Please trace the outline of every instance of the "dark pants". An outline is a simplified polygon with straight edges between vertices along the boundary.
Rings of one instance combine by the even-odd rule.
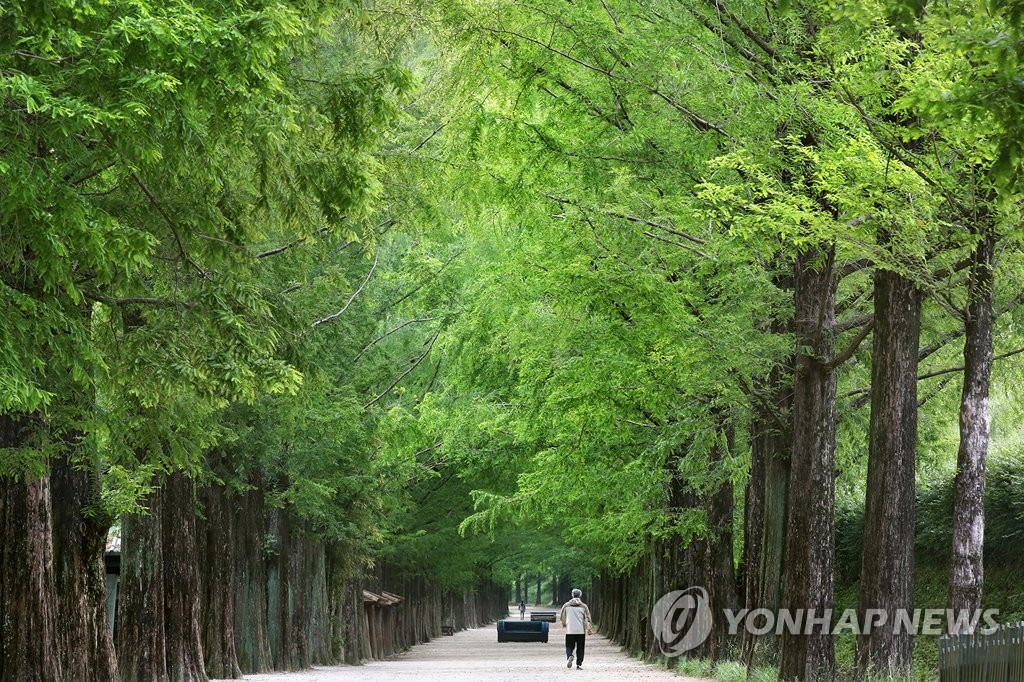
[[[565,634],[566,657],[572,656],[574,648],[576,652],[576,664],[579,666],[583,664],[584,657],[586,634]]]

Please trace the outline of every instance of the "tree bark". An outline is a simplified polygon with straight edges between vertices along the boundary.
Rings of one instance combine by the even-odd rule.
[[[710,537],[705,546],[706,554],[705,558],[708,595],[713,617],[713,628],[709,638],[708,655],[713,662],[725,656],[729,649],[728,625],[723,615],[727,609],[734,611],[740,604],[735,571],[732,528],[734,507],[733,483],[726,476],[720,486],[705,499]],[[709,461],[712,468],[722,469],[729,454],[734,446],[733,428],[727,425],[718,436],[710,454]]]
[[[95,501],[97,481],[94,474],[72,468],[66,456],[54,460],[50,474],[18,481],[8,476],[0,479],[0,608],[0,680],[24,682],[113,681],[118,679],[106,622],[106,606],[102,558],[108,523],[85,512]],[[25,447],[38,423],[32,416],[0,414],[0,448]]]
[[[119,590],[118,647],[119,667],[125,682],[162,682],[167,679],[164,622],[164,551],[161,528],[162,500],[161,490],[155,489],[145,499],[146,513],[127,515],[122,522],[122,548],[120,586]]]
[[[11,477],[0,477],[0,528],[3,540],[0,544],[0,672],[0,682],[62,682],[64,678],[58,642],[57,604],[53,560],[49,478],[45,476],[37,479],[17,480]],[[22,447],[26,434],[26,420],[9,415],[0,415],[0,447]]]
[[[751,444],[752,466],[747,492],[745,527],[746,576],[745,605],[749,612],[763,607],[777,614],[782,596],[782,564],[786,533],[788,484],[792,436],[786,422],[791,412],[791,394],[783,383],[783,368],[777,367],[772,369],[760,389],[765,396],[765,403],[755,403],[751,428]],[[748,666],[769,662],[777,652],[775,633],[756,636],[745,629],[743,643],[743,658]]]
[[[910,632],[893,628],[899,610],[913,610],[915,503],[915,464],[917,417],[917,360],[919,348],[921,297],[916,284],[894,272],[877,269],[874,274],[874,319],[869,447],[864,538],[862,557],[858,621],[867,627],[870,609],[885,612],[885,626],[867,628],[857,638],[857,667],[864,674],[905,676],[912,663],[912,637]]]
[[[104,553],[111,520],[99,512],[100,483],[96,469],[73,465],[68,456],[53,461],[50,479],[50,493],[53,504],[53,541],[61,636],[62,668],[77,682],[115,682],[120,679],[107,617]]]
[[[148,514],[127,515],[122,526],[123,532],[120,622],[118,630],[118,649],[121,672],[125,682],[207,682],[201,640],[199,604],[199,585],[193,482],[180,472],[167,477],[162,488],[155,489],[147,498]]]
[[[267,531],[265,519],[264,493],[261,487],[256,486],[240,495],[237,508],[233,512],[238,550],[237,582],[238,588],[234,629],[236,637],[235,646],[239,667],[244,674],[266,672],[273,669],[269,630],[267,593],[268,581],[265,556]]]
[[[199,580],[194,486],[193,481],[180,471],[169,476],[163,490],[164,502],[162,506],[166,621],[165,629],[166,635],[167,672],[175,682],[207,682],[202,647]]]
[[[214,678],[241,679],[242,675],[236,652],[235,605],[240,598],[236,567],[239,563],[237,551],[237,533],[231,500],[222,486],[212,486],[204,489],[201,494],[204,510],[204,519],[199,525],[197,534],[203,541],[201,545],[202,603],[202,642],[207,675]]]
[[[784,630],[781,642],[780,679],[810,681],[832,679],[835,668],[834,642],[831,632],[831,612],[834,606],[835,518],[836,377],[831,364],[833,352],[832,328],[834,324],[837,281],[834,265],[834,247],[826,250],[811,248],[798,256],[795,265],[794,329],[796,338],[793,414],[793,436],[789,489],[788,522],[783,583],[783,607],[805,610],[824,623],[795,634]]]
[[[980,609],[984,576],[983,551],[985,521],[984,504],[987,459],[990,431],[990,418],[988,402],[993,359],[993,260],[995,236],[987,229],[973,254],[966,317],[964,355],[964,376],[959,419],[960,438],[955,485],[949,596],[950,609],[972,613]],[[954,618],[954,631],[972,631],[971,624]]]

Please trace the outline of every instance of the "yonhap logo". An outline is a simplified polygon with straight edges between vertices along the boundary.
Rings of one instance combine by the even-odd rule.
[[[654,606],[651,613],[650,623],[655,637],[663,654],[670,657],[678,656],[700,645],[707,639],[712,627],[712,615],[706,590],[698,586],[670,592],[661,597]]]

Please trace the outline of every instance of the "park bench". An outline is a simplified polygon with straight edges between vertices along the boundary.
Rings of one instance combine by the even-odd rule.
[[[557,611],[539,611],[535,610],[531,612],[530,617],[531,621],[544,621],[552,623],[556,621]]]
[[[526,642],[531,641],[548,642],[549,626],[547,622],[510,620],[502,620],[497,622],[497,642]]]
[[[454,625],[447,623],[441,625],[441,632],[443,636],[450,636],[454,635],[455,630]]]

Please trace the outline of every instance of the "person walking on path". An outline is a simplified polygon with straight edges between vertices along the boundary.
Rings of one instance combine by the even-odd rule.
[[[526,606],[524,601],[522,600],[518,603],[518,608],[520,615],[520,619],[523,620],[525,619]]]
[[[581,589],[572,589],[572,598],[562,606],[559,616],[560,621],[566,630],[565,642],[567,661],[566,668],[572,668],[575,649],[576,666],[577,670],[581,670],[584,659],[586,635],[592,634],[592,621],[589,607],[581,600],[582,594]]]

